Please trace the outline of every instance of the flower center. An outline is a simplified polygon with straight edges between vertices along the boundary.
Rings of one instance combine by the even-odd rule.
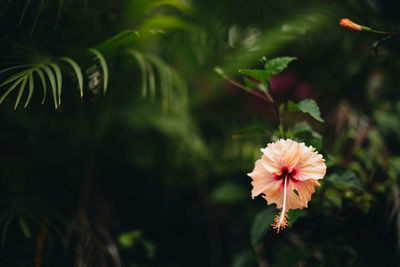
[[[296,173],[297,173],[295,169],[293,169],[290,173],[289,170],[287,167],[283,167],[281,170],[281,175],[276,175],[275,178],[277,180],[282,180],[282,187],[283,185],[283,181],[285,178],[295,183],[297,182],[297,179],[295,177]]]

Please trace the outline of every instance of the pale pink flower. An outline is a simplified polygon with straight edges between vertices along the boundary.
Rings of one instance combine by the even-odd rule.
[[[318,154],[312,146],[307,147],[304,143],[298,143],[289,139],[285,140],[282,139],[276,142],[268,144],[266,148],[260,150],[263,152],[262,158],[256,161],[254,170],[248,174],[253,180],[252,198],[261,194],[266,200],[269,205],[274,203],[282,211],[276,216],[273,227],[279,233],[280,229],[284,228],[288,225],[287,218],[287,212],[291,209],[300,209],[307,207],[308,203],[311,199],[311,195],[315,192],[315,187],[319,185],[318,180],[323,178],[326,172],[326,166],[322,155]]]

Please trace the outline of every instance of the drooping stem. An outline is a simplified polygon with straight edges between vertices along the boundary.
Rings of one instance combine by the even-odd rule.
[[[249,88],[233,80],[225,74],[223,70],[221,68],[217,67],[216,66],[215,70],[218,75],[219,75],[225,80],[231,84],[248,92],[272,104],[277,117],[279,121],[279,128],[283,139],[286,139],[285,135],[284,130],[282,115],[278,106],[274,99],[274,98],[270,91],[265,91],[263,95],[261,91],[252,90],[254,89],[250,88]],[[270,88],[270,86],[267,87]]]

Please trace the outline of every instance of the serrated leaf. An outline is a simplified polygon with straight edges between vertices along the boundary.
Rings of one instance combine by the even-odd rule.
[[[20,227],[22,231],[27,238],[31,238],[31,234],[29,228],[27,224],[23,219],[22,217],[19,217],[18,220]]]
[[[360,190],[364,190],[363,188],[363,184],[353,171],[349,170],[346,171],[342,173],[334,173],[328,176],[326,179],[333,184],[338,186],[342,186],[356,188]]]
[[[70,58],[66,57],[59,58],[65,61],[70,64],[70,65],[74,71],[77,78],[80,92],[80,96],[82,99],[83,95],[83,77],[82,72],[80,67],[75,61]]]
[[[271,75],[271,73],[270,72],[266,70],[248,69],[240,69],[239,72],[240,73],[247,75],[263,83],[268,83],[270,79]]]
[[[55,77],[51,69],[47,66],[43,66],[42,68],[46,73],[50,82],[51,88],[52,88],[53,98],[54,103],[56,110],[58,106],[57,97],[57,87]]]
[[[143,56],[138,52],[134,50],[130,50],[129,53],[135,57],[138,63],[139,67],[141,71],[142,79],[142,84],[141,91],[142,97],[146,97],[147,95],[147,69],[145,60]]]
[[[253,246],[257,246],[268,231],[270,228],[274,218],[275,214],[274,215],[274,210],[271,208],[267,208],[262,211],[258,213],[255,217],[252,225],[250,239],[251,239],[251,243]]]
[[[280,58],[276,58],[269,60],[267,60],[264,66],[265,70],[269,71],[272,74],[276,74],[283,71],[283,70],[287,68],[288,64],[292,61],[298,59],[295,57],[278,57]]]
[[[57,85],[58,91],[57,89],[58,105],[62,104],[61,103],[61,99],[62,85],[62,76],[61,71],[59,67],[59,66],[54,63],[52,63],[49,65],[53,68],[56,78]]]
[[[4,93],[0,99],[0,104],[1,104],[10,92],[14,90],[17,85],[25,78],[23,77],[20,78],[11,85],[8,90]]]
[[[17,108],[23,93],[28,77],[24,77],[24,78],[21,84],[17,97],[14,107],[14,111]]]
[[[92,48],[88,50],[97,56],[96,57],[99,61],[102,69],[103,75],[103,93],[105,94],[107,89],[108,81],[108,77],[109,75],[108,70],[107,63],[103,55],[97,50],[93,48]]]
[[[24,108],[26,108],[30,101],[33,93],[34,87],[34,85],[33,74],[30,74],[29,77],[29,84],[28,82],[29,89],[28,96],[24,106]]]
[[[305,99],[296,104],[291,101],[289,101],[287,107],[289,112],[290,111],[297,111],[299,110],[304,113],[308,114],[318,121],[323,122],[324,122],[320,115],[321,115],[320,110],[317,104],[314,100],[310,99]]]
[[[41,104],[44,104],[46,97],[47,90],[47,86],[43,72],[39,69],[37,69],[36,72],[41,80],[43,89],[43,98]]]

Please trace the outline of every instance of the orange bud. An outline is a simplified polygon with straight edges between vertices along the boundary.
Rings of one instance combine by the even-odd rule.
[[[340,20],[340,25],[341,27],[356,31],[362,31],[362,26],[357,24],[353,22],[349,19],[348,18],[344,18]]]

